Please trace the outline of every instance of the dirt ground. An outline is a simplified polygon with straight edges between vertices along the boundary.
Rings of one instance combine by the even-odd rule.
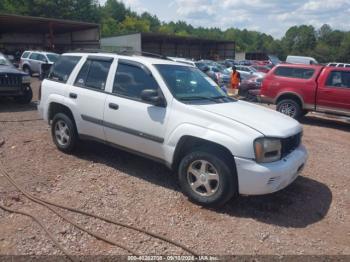
[[[19,123],[0,123],[0,137],[5,138],[6,142],[0,150],[0,159],[6,169],[16,181],[36,196],[58,202],[144,228],[153,232],[160,233],[184,244],[198,253],[208,255],[229,255],[260,254],[295,255],[299,254],[326,255],[350,255],[350,123],[344,120],[326,118],[311,114],[302,121],[304,128],[304,142],[309,152],[309,161],[301,176],[288,188],[275,194],[256,197],[240,197],[219,209],[206,209],[192,204],[181,193],[174,174],[165,167],[146,159],[92,142],[84,142],[75,155],[65,155],[56,149],[51,139],[48,125],[42,121]],[[11,186],[4,177],[0,175],[0,202],[13,209],[27,211],[38,216],[58,239],[62,245],[74,255],[129,254],[124,250],[104,243],[71,226],[46,209],[29,201]],[[41,229],[29,218],[5,212],[0,209],[0,255],[46,255],[61,254]],[[64,212],[82,225],[130,247],[142,254],[180,255],[186,253],[180,249],[150,237],[79,215]],[[7,100],[0,100],[0,120],[9,120],[33,118],[38,117],[34,103],[28,106],[19,106]],[[34,79],[35,93],[39,82]]]

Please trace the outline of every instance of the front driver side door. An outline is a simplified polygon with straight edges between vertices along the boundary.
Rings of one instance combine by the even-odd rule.
[[[104,119],[104,123],[106,138],[111,143],[160,159],[164,159],[164,153],[163,146],[166,129],[167,116],[169,113],[166,107],[162,107],[156,106],[141,100],[141,92],[146,89],[156,89],[162,95],[161,91],[156,81],[149,70],[143,65],[133,61],[123,60],[119,60],[115,76],[112,92],[107,98],[105,106]]]

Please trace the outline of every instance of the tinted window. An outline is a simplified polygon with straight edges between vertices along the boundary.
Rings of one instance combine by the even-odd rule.
[[[22,58],[28,58],[28,57],[30,53],[31,52],[25,52],[22,54]]]
[[[49,79],[61,82],[66,83],[70,75],[77,64],[80,61],[81,57],[77,56],[61,56],[57,61],[51,68],[49,76]]]
[[[327,86],[337,87],[346,88],[350,88],[350,72],[348,71],[332,71],[327,80]]]
[[[46,55],[49,61],[54,63],[55,62],[58,60],[59,56],[60,55],[54,54],[48,54]]]
[[[37,56],[37,60],[44,62],[47,62],[47,60],[45,56],[41,54],[38,54]]]
[[[315,71],[314,69],[299,68],[281,67],[280,67],[275,70],[274,74],[278,76],[293,78],[308,79],[310,79],[313,75]]]
[[[38,54],[36,53],[32,53],[29,58],[35,60],[39,59],[38,58]]]
[[[141,91],[148,89],[158,90],[158,85],[154,78],[150,74],[146,72],[141,68],[136,66],[120,63],[118,66],[114,82],[113,89],[113,93],[132,98],[141,99]]]
[[[106,61],[92,60],[88,59],[83,66],[80,71],[75,82],[75,85],[82,87],[86,87],[100,90],[104,90],[110,66],[111,65],[111,61]]]

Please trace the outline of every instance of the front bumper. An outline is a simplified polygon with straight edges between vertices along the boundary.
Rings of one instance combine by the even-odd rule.
[[[239,193],[243,195],[261,195],[273,193],[283,189],[292,183],[297,177],[302,170],[306,163],[308,155],[304,146],[300,146],[286,157],[277,162],[260,164],[253,160],[235,157],[238,179],[239,189]]]

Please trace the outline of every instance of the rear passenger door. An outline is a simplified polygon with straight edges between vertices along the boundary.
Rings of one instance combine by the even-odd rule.
[[[38,73],[39,71],[40,65],[39,58],[39,54],[34,52],[35,53],[33,53],[29,56],[29,60],[28,60],[30,67],[31,71],[34,73]]]
[[[114,144],[140,152],[160,159],[164,159],[163,145],[165,133],[165,129],[168,111],[166,107],[155,106],[151,104],[141,100],[141,92],[146,89],[155,89],[162,95],[161,89],[149,70],[143,65],[133,61],[123,60],[119,60],[113,84],[112,93],[108,96],[105,104],[104,121],[106,137],[108,141]]]
[[[103,116],[106,97],[105,89],[108,79],[109,70],[113,61],[113,58],[96,56],[88,56],[76,77],[72,86],[70,86],[70,90],[67,98],[72,107],[75,108],[75,118],[77,122],[78,131],[80,135],[85,135],[89,137],[105,140],[105,136],[103,128]]]

